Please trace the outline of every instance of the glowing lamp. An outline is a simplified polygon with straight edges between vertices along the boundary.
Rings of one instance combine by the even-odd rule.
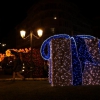
[[[43,31],[44,30],[41,29],[37,30],[37,33],[40,38],[43,34]]]
[[[21,37],[24,38],[26,34],[26,31],[22,30],[20,32]]]

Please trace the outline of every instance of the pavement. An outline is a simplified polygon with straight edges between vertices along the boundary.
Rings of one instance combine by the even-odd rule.
[[[0,72],[0,81],[7,81],[12,80],[12,74],[5,74],[1,69]],[[25,78],[26,81],[36,80],[40,80],[43,81],[48,80],[48,78]],[[23,80],[17,76],[16,76],[15,80]]]
[[[26,78],[26,81],[21,81],[20,82],[21,78],[16,77],[14,82],[9,80],[13,79],[12,78],[12,75],[4,74],[1,70],[0,73],[0,100],[100,100],[100,85],[96,86],[62,86],[64,87],[60,86],[51,86],[51,84],[49,83],[47,78]],[[40,80],[38,81],[33,81],[35,80]]]
[[[49,82],[47,81],[30,81],[26,80],[28,81],[4,81],[0,82],[0,100],[100,100],[100,86],[51,86]]]

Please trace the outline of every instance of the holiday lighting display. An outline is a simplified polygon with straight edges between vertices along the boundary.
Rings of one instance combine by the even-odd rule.
[[[52,57],[51,55],[52,59],[51,57],[52,61],[52,67],[51,65],[52,74],[52,84],[50,85],[55,86],[62,86],[71,85],[72,83],[72,75],[71,60],[71,54],[70,50],[71,52],[70,43],[70,39],[60,38],[56,39],[52,39],[52,53],[51,51]]]
[[[81,67],[81,63],[79,58],[78,55],[76,45],[75,40],[72,36],[71,38],[71,48],[72,52],[71,50],[72,54],[72,64],[71,64],[73,68],[73,74],[72,72],[73,76],[73,80],[72,78],[73,82],[73,85],[78,85],[82,84],[82,77],[81,79],[82,75],[82,74],[81,70],[82,71]]]
[[[56,35],[52,36],[45,40],[41,47],[41,53],[42,57],[50,63],[49,66],[49,82],[50,82],[52,86],[58,86],[75,85],[99,85],[100,83],[100,47],[100,40],[94,37],[95,36],[87,35],[78,35],[71,37],[69,35],[65,34],[59,34],[61,35]]]
[[[24,73],[22,74],[27,78],[31,77],[30,76],[30,66],[31,62],[30,58],[31,54],[30,56],[30,50],[32,49],[28,48],[25,48],[21,49],[7,49],[5,52],[5,54],[0,53],[0,62],[2,65],[3,67],[3,64],[7,64],[6,60],[5,61],[5,57],[7,59],[9,59],[9,58],[13,60],[14,54],[12,54],[10,50],[12,50],[19,54],[22,60],[23,60],[23,64],[24,64],[22,68],[22,71],[20,71]],[[33,48],[32,53],[33,58],[32,61],[34,64],[34,68],[33,77],[36,78],[40,78],[44,77],[43,66],[44,68],[44,62],[45,60],[41,57],[40,50],[40,49]],[[1,63],[4,62],[6,63]]]
[[[58,35],[56,35],[49,38],[48,40],[44,41],[44,44],[42,45],[44,48],[41,48],[41,52],[42,50],[43,52],[42,58],[43,57],[47,60],[48,58],[49,62],[49,82],[50,82],[52,86],[61,86],[72,85],[72,75],[71,60],[71,54],[70,49],[71,51],[70,42],[71,44],[70,40],[70,36],[62,34]],[[49,54],[46,55],[45,53],[45,47],[48,47],[47,49]]]
[[[88,50],[91,56],[92,56],[93,62],[86,62],[84,68],[83,75],[82,79],[83,77],[83,85],[100,85],[100,61],[99,46],[99,40],[96,38],[92,38],[94,39],[85,39],[85,40],[87,47]]]

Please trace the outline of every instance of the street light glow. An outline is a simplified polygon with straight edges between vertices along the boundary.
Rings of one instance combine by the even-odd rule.
[[[30,31],[30,34],[25,38],[25,36],[26,32],[24,30],[20,31],[20,34],[23,39],[24,39],[28,38],[30,35],[30,42],[31,51],[30,54],[31,52],[30,56],[30,60],[31,58],[30,62],[31,60],[30,73],[30,77],[33,77],[33,67],[32,54],[32,49],[33,51],[32,45],[33,37],[37,38],[38,40],[40,36],[41,37],[43,33],[43,30],[40,29],[38,30],[37,31],[38,36],[34,35],[33,31]],[[21,70],[24,71],[24,70],[25,69]]]
[[[26,34],[26,31],[22,30],[20,32],[21,37],[24,38]]]
[[[38,35],[40,38],[43,34],[43,30],[41,29],[40,29],[38,30],[37,31]]]

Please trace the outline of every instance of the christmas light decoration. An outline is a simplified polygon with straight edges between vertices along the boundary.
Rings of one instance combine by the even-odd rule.
[[[100,84],[100,66],[100,40],[94,37],[95,36],[87,35],[78,35],[71,37],[69,35],[65,34],[59,34],[61,35],[56,35],[52,36],[45,40],[41,47],[41,53],[42,57],[50,63],[49,66],[49,83],[51,83],[51,86],[58,86],[75,85],[90,85],[88,84],[96,85]]]
[[[45,48],[41,48],[41,51],[43,51],[43,53],[42,57],[44,57],[44,59],[49,61],[49,82],[50,82],[52,86],[59,86],[72,85],[72,75],[71,60],[71,54],[70,49],[71,51],[70,42],[70,37],[69,35],[59,34],[61,35],[56,35],[49,38],[49,39],[43,42],[45,43],[41,46],[45,47],[49,47],[46,49],[48,50],[48,54],[45,54]]]
[[[71,43],[72,57],[72,64],[71,64],[73,68],[73,74],[72,72],[73,76],[73,80],[72,78],[73,82],[73,85],[78,85],[82,84],[82,68],[80,60],[78,56],[78,54],[76,46],[75,40],[72,36],[71,38]]]
[[[93,62],[86,62],[84,67],[83,76],[82,74],[83,78],[82,76],[83,80],[83,85],[100,85],[100,55],[99,51],[100,53],[99,46],[99,39],[95,38],[91,39],[85,39],[85,40],[87,47],[88,50],[91,56],[92,56]]]

